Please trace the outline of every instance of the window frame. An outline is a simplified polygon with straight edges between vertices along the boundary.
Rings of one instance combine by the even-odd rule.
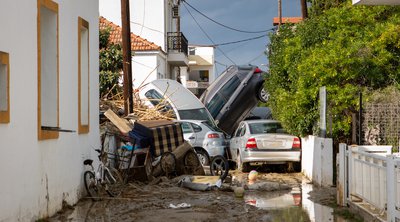
[[[0,64],[2,64],[6,66],[7,68],[6,79],[7,77],[6,89],[7,95],[6,101],[7,99],[7,110],[5,111],[0,111],[0,123],[9,123],[10,121],[10,83],[10,72],[9,55],[8,53],[0,51]]]
[[[87,21],[80,17],[78,17],[78,134],[84,134],[89,133],[90,123],[90,77],[90,56],[89,45],[90,41],[89,24]],[[82,103],[81,105],[82,99],[82,74],[83,76],[82,69],[82,57],[81,52],[82,46],[81,37],[82,31],[81,33],[82,28],[86,28],[87,30],[87,62],[88,66],[87,75],[87,97],[88,95],[87,102],[88,100],[87,109],[88,110],[87,117],[87,126],[86,124],[82,124]]]
[[[57,54],[56,58],[57,64],[56,63],[57,69],[57,111],[57,127],[59,127],[59,15],[58,4],[51,0],[38,0],[37,3],[37,44],[38,66],[38,120],[37,124],[38,128],[38,140],[55,139],[59,138],[59,133],[56,129],[55,131],[51,130],[46,130],[42,129],[42,124],[41,113],[42,109],[41,98],[41,84],[42,80],[41,65],[42,57],[41,50],[42,52],[41,43],[41,8],[42,6],[55,13],[57,21],[56,33]]]

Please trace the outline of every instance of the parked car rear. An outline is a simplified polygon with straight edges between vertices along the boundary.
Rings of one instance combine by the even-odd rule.
[[[235,158],[238,169],[245,172],[249,170],[250,164],[274,164],[295,163],[295,169],[299,167],[301,160],[301,144],[300,139],[296,136],[287,134],[281,125],[279,121],[273,120],[247,120],[241,122],[230,140],[230,151],[233,160]]]
[[[227,146],[224,133],[216,127],[211,125],[206,121],[194,120],[178,120],[181,124],[182,129],[184,137],[194,148],[197,154],[202,165],[209,165],[211,158],[215,156],[220,155],[224,156],[225,150]]]
[[[244,120],[249,114],[252,109],[256,106],[259,101],[266,102],[268,99],[268,95],[263,86],[264,81],[263,72],[258,67],[252,66],[230,66],[210,85],[200,98],[201,102],[205,105],[217,123],[218,127],[230,135],[234,132],[240,121]]]

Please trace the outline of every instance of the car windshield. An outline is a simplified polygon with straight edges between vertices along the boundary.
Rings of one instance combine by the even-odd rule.
[[[191,120],[204,120],[210,124],[210,125],[215,126],[215,125],[214,121],[208,113],[205,108],[201,108],[199,109],[181,110],[178,111],[179,115],[181,120],[186,120],[184,119]]]
[[[252,134],[258,134],[271,133],[275,133],[286,134],[285,130],[284,130],[279,122],[261,122],[257,123],[250,123],[249,126],[251,135]]]

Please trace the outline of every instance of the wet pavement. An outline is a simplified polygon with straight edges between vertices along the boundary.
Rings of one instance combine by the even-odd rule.
[[[339,222],[355,220],[344,219],[334,213],[335,193],[335,188],[316,188],[299,173],[260,172],[254,184],[259,185],[267,182],[278,184],[280,188],[273,191],[257,190],[245,190],[244,197],[239,199],[230,189],[220,189],[208,191],[194,191],[177,186],[178,179],[172,180],[164,178],[157,184],[151,185],[140,183],[130,183],[125,187],[121,196],[117,198],[105,198],[101,201],[94,202],[89,199],[84,199],[74,206],[64,208],[60,213],[49,219],[49,221],[168,221],[286,221],[309,221],[324,222],[335,221]],[[238,183],[248,187],[247,174],[232,172],[232,183]]]

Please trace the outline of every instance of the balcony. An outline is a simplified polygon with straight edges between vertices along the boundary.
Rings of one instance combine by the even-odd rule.
[[[188,41],[183,34],[184,33],[178,32],[168,32],[167,35],[167,48],[168,56],[167,60],[171,65],[180,66],[188,66],[189,61],[188,58]]]

